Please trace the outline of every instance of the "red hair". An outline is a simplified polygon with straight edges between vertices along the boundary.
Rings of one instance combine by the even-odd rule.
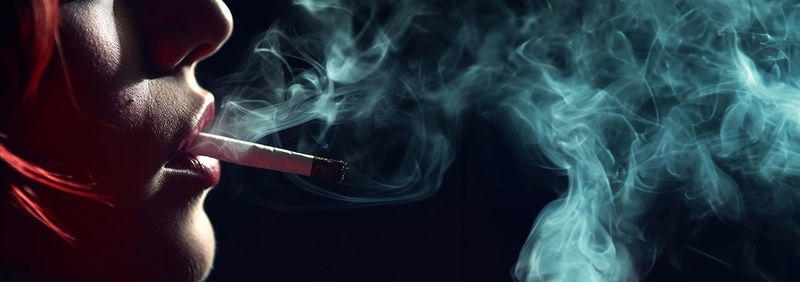
[[[7,94],[20,95],[19,103],[15,116],[24,117],[32,113],[32,106],[37,94],[41,79],[55,51],[60,51],[58,35],[59,10],[59,0],[32,0],[28,1],[14,1],[19,24],[18,35],[22,60],[19,70],[23,73],[16,74],[19,80],[11,82]],[[8,181],[10,196],[21,209],[35,218],[68,242],[72,244],[75,238],[58,225],[49,212],[38,203],[34,189],[39,187],[52,189],[98,201],[110,205],[111,197],[91,191],[92,183],[77,183],[25,160],[19,157],[8,149],[4,144],[0,141],[0,159],[15,177]]]
[[[28,67],[27,79],[21,101],[22,110],[29,110],[32,103],[38,90],[39,82],[49,62],[52,55],[58,33],[58,25],[59,17],[58,8],[59,0],[32,0],[28,6],[23,6],[18,8],[19,21],[20,25],[19,29],[20,41],[21,45],[26,47],[29,52],[24,58],[27,61],[22,63]]]

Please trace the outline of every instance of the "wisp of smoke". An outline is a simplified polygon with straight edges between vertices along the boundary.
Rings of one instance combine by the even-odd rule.
[[[216,92],[226,94],[214,131],[250,141],[268,138],[277,143],[280,130],[293,129],[291,149],[345,158],[353,166],[345,183],[332,189],[292,176],[297,187],[342,204],[392,203],[424,199],[436,192],[462,138],[460,119],[466,112],[479,112],[505,128],[514,140],[541,153],[569,180],[563,194],[540,212],[512,274],[520,281],[626,281],[642,279],[649,271],[667,235],[649,230],[659,201],[687,210],[678,221],[698,221],[713,217],[734,225],[756,217],[795,217],[800,171],[800,68],[796,59],[800,54],[800,6],[790,1],[741,0],[493,1],[390,1],[294,0],[300,15],[313,30],[296,36],[283,32],[278,25],[262,34],[241,72],[224,78]]]

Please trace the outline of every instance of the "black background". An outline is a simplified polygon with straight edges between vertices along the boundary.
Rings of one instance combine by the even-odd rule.
[[[224,164],[222,182],[210,194],[205,204],[217,237],[217,254],[210,281],[506,281],[511,279],[511,270],[539,210],[556,196],[553,183],[559,178],[534,164],[525,162],[512,155],[513,140],[498,139],[500,129],[477,117],[468,117],[464,124],[471,124],[464,132],[469,136],[462,141],[456,160],[447,172],[441,190],[431,198],[419,202],[373,207],[300,212],[278,211],[251,203],[241,191],[239,180],[242,168]],[[234,32],[224,47],[212,57],[200,63],[197,73],[202,85],[212,89],[216,77],[234,72],[246,56],[255,36],[264,31],[277,19],[291,28],[293,7],[289,1],[225,1],[234,16]],[[477,164],[486,161],[498,162],[498,171],[485,171]],[[224,93],[215,93],[219,102]],[[275,185],[291,185],[279,180]],[[275,173],[273,179],[284,177]]]
[[[209,281],[509,281],[514,263],[539,211],[557,196],[556,189],[567,186],[564,178],[514,154],[517,140],[504,139],[503,129],[477,115],[464,116],[461,142],[455,162],[447,171],[440,191],[432,197],[419,202],[383,206],[298,212],[277,211],[251,202],[243,192],[242,173],[252,173],[232,165],[224,165],[222,183],[211,192],[205,206],[215,227],[218,245],[215,266]],[[712,219],[703,222],[673,226],[667,237],[675,237],[674,242],[661,245],[661,255],[645,281],[789,281],[797,262],[796,256],[779,254],[782,247],[797,244],[764,233],[743,233],[736,227]],[[234,72],[249,52],[253,37],[264,31],[278,18],[291,29],[295,20],[291,1],[238,1],[226,1],[234,16],[235,28],[230,40],[218,53],[200,64],[197,73],[202,85],[212,89],[216,78]],[[686,241],[723,254],[730,250],[736,258],[735,250],[753,247],[755,263],[778,276],[760,276],[757,270],[737,267],[737,260],[727,266],[684,246]],[[673,211],[661,218],[655,217],[652,224],[657,225],[685,215],[681,208],[666,203],[657,209]],[[281,174],[259,171],[274,182],[273,186],[290,185]],[[219,101],[225,93],[215,93]],[[738,263],[752,265],[752,260]]]

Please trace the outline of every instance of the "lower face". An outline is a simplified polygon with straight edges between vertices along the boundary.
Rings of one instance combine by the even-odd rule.
[[[215,249],[214,233],[202,205],[209,188],[218,181],[208,171],[219,166],[216,160],[178,154],[178,149],[186,138],[197,130],[204,110],[213,104],[213,97],[197,85],[191,66],[166,75],[150,75],[145,64],[148,54],[140,37],[147,36],[137,25],[135,4],[120,4],[115,1],[71,1],[61,5],[61,34],[63,63],[56,57],[46,71],[30,119],[15,121],[8,133],[10,147],[22,156],[58,173],[71,176],[75,182],[94,183],[93,191],[113,196],[113,207],[51,189],[36,188],[39,199],[61,226],[76,239],[73,247],[54,234],[32,234],[43,229],[20,230],[16,244],[34,265],[30,271],[53,271],[50,276],[73,275],[95,280],[168,281],[201,280],[211,268]]]

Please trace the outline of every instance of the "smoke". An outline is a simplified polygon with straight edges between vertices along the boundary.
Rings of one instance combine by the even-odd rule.
[[[504,132],[521,145],[519,154],[535,162],[538,157],[527,152],[540,152],[569,180],[563,194],[540,212],[512,274],[520,281],[630,281],[644,278],[675,232],[657,226],[677,222],[699,223],[711,217],[745,229],[753,219],[795,217],[800,164],[800,86],[798,80],[799,7],[789,1],[678,1],[656,0],[604,1],[373,1],[295,0],[298,15],[311,30],[293,36],[276,24],[257,41],[251,57],[240,72],[222,79],[217,93],[226,93],[214,131],[246,140],[263,140],[304,152],[343,158],[351,163],[351,172],[344,185],[333,187],[289,177],[300,188],[330,200],[326,205],[393,203],[423,199],[436,192],[464,137],[459,117],[475,112],[508,129]],[[664,217],[665,210],[682,208],[681,218]],[[796,220],[785,220],[783,230],[797,229]]]

